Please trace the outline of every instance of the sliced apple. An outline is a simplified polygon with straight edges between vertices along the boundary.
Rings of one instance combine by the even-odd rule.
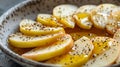
[[[73,16],[73,17],[75,20],[77,24],[80,28],[87,29],[91,29],[92,25],[93,25],[90,18],[90,14],[92,10],[96,8],[96,5],[84,5],[82,6],[81,6],[78,8]]]
[[[67,4],[64,4],[56,6],[53,10],[53,15],[57,16],[58,17],[63,17],[72,15],[78,8],[76,5]]]
[[[38,61],[42,61],[47,60],[54,57],[64,54],[70,50],[73,46],[73,41],[71,36],[67,34],[62,37],[58,39],[60,40],[54,43],[49,46],[43,47],[39,47],[32,50],[26,53],[22,54],[22,58],[23,57],[33,60]]]
[[[98,6],[93,10],[92,9],[91,15],[91,19],[93,23],[94,27],[101,29],[105,29],[106,24],[107,24],[109,19],[108,18],[108,17],[112,11],[113,9],[117,8],[117,6],[113,4],[102,4]]]
[[[109,15],[111,12],[112,11],[114,11],[112,10],[116,8],[119,7],[114,4],[109,4],[105,3],[107,4],[101,4],[96,7],[93,11],[97,11],[96,12]]]
[[[40,23],[38,23],[34,21],[27,19],[25,19],[21,21],[20,26],[20,31],[26,35],[42,35],[51,34],[59,32],[65,32],[63,28],[61,27],[51,27],[45,26]]]
[[[107,23],[106,28],[107,32],[113,35],[117,30],[118,29],[120,28],[120,8],[115,8],[117,9],[114,9],[108,19],[109,19],[108,21],[108,25]]]
[[[92,27],[92,23],[89,18],[91,16],[87,13],[78,13],[74,15],[73,16],[73,17],[76,21],[77,25],[81,28],[86,29],[91,29]]]
[[[96,57],[104,52],[109,49],[110,45],[109,44],[110,38],[108,37],[96,37],[91,39],[94,46],[93,55],[93,57]]]
[[[68,53],[64,55],[59,56],[54,58],[49,59],[51,60],[46,61],[46,63],[58,64],[64,67],[79,67],[83,64],[87,62],[90,57],[92,53],[92,51],[94,48],[94,47],[91,40],[90,39],[86,37],[83,37],[74,42],[74,45],[71,51]]]
[[[80,6],[75,13],[77,14],[78,13],[89,13],[90,14],[92,10],[96,8],[96,5],[82,5],[84,6]]]
[[[118,29],[115,33],[113,37],[115,39],[118,41],[120,41],[120,29]]]
[[[44,25],[49,26],[57,27],[58,26],[64,26],[62,24],[58,23],[58,21],[55,17],[50,14],[38,14],[37,18],[37,22],[39,22]]]
[[[116,32],[118,28],[120,28],[119,24],[118,26],[119,22],[118,21],[112,18],[109,19],[110,23],[109,21],[106,25],[106,30],[108,33],[112,35]]]
[[[58,18],[58,21],[65,26],[64,27],[64,28],[68,27],[69,28],[74,28],[75,27],[75,23],[73,18],[71,17],[73,16],[68,16],[64,17]]]
[[[116,17],[116,19],[120,20],[120,7],[118,5],[118,7],[113,10],[112,9],[111,15],[115,17]]]
[[[118,29],[115,33],[113,37],[113,38],[119,42],[120,45],[120,29]],[[118,64],[120,63],[120,53],[119,56],[117,60],[116,61],[117,65]],[[119,47],[119,49],[120,49],[120,48]]]
[[[93,19],[91,19],[93,23],[94,27],[98,28],[99,29],[105,29],[105,27],[108,22],[107,19],[108,21],[107,17],[108,16],[104,14],[104,15],[97,14],[93,15],[92,13],[91,18]]]
[[[98,43],[98,47],[100,45],[101,46],[101,41],[103,43],[102,45],[108,41],[108,43],[107,44],[109,45],[108,49],[101,53],[101,50],[98,56],[94,57],[90,60],[84,65],[82,67],[102,67],[102,66],[109,66],[109,65],[113,64],[118,57],[120,52],[120,49],[119,50],[120,46],[119,43],[115,39],[112,39],[112,38],[105,38],[105,37],[102,37],[103,41],[101,40],[101,37],[99,37],[100,39],[98,39],[96,40],[97,43],[97,40],[98,40],[99,43]],[[99,50],[99,48],[98,49],[96,49],[96,52]],[[106,48],[106,46],[103,47]],[[103,51],[104,49],[102,51]],[[98,37],[97,37],[98,38]],[[105,40],[105,41],[104,41]],[[94,44],[94,43],[93,43]]]
[[[57,37],[58,38],[64,35],[64,33],[60,32],[61,33],[51,34],[43,36],[28,36],[21,33],[11,34],[8,39],[8,41],[12,46],[22,48],[29,48],[36,47],[49,45],[49,44],[57,41]]]
[[[77,10],[78,7],[74,5],[66,4],[62,4],[64,5],[59,5],[54,8],[53,11],[53,15],[58,19],[60,23],[62,23],[65,27],[74,28],[75,25],[74,20],[72,17],[73,13]]]

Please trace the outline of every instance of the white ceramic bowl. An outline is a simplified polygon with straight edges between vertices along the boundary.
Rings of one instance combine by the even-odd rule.
[[[18,26],[21,20],[25,18],[29,19],[33,19],[33,21],[36,17],[38,13],[52,13],[52,9],[57,5],[62,4],[74,4],[78,6],[84,5],[87,4],[94,4],[98,5],[96,4],[107,3],[114,3],[112,4],[120,5],[120,0],[27,0],[17,5],[9,10],[1,16],[0,21],[0,47],[3,52],[10,58],[20,64],[24,66],[31,67],[57,67],[56,65],[48,64],[43,63],[30,60],[23,58],[18,54],[17,54],[10,49],[7,42],[8,35],[10,35],[10,34],[15,32],[18,31],[18,27],[20,26]],[[113,67],[120,67],[120,65],[113,65]]]

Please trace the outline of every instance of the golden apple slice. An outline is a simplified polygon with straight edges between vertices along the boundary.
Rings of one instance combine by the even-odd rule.
[[[69,28],[74,28],[75,27],[75,23],[73,18],[71,17],[73,16],[67,16],[65,17],[57,18],[60,23],[63,24],[64,28],[68,27]]]
[[[51,27],[45,26],[40,23],[27,19],[25,19],[21,21],[20,26],[20,31],[26,35],[42,35],[51,34],[59,32],[65,32],[63,28],[61,27]]]
[[[91,39],[94,46],[93,55],[93,57],[95,57],[101,54],[107,50],[109,49],[110,45],[109,44],[110,38],[108,37],[96,37]]]
[[[68,53],[64,55],[59,56],[54,58],[49,59],[51,60],[46,61],[46,63],[59,64],[64,67],[80,67],[80,66],[88,61],[92,53],[92,51],[94,48],[94,47],[91,40],[90,39],[86,37],[83,37],[74,42],[74,45],[71,51]]]
[[[113,4],[102,4],[98,6],[93,10],[92,9],[91,15],[91,19],[93,23],[94,27],[101,29],[105,29],[106,24],[107,24],[109,19],[108,18],[108,17],[112,11],[113,10],[116,8],[117,8],[117,6]]]
[[[91,29],[92,27],[92,23],[89,18],[91,16],[87,13],[78,13],[74,15],[73,14],[73,18],[76,20],[76,24],[81,28],[86,29]]]
[[[73,41],[71,36],[67,34],[62,37],[56,42],[48,46],[44,47],[39,47],[32,50],[26,53],[22,54],[23,57],[33,60],[38,61],[42,61],[47,60],[54,57],[64,54],[70,50],[73,46]]]
[[[93,10],[98,6],[94,5],[82,5],[84,6],[80,6],[75,13],[77,14],[78,13],[89,13],[90,14],[92,10]]]
[[[37,18],[37,22],[39,22],[44,25],[49,26],[57,27],[58,26],[64,26],[62,24],[58,23],[58,21],[55,17],[50,14],[38,14]]]
[[[119,50],[120,46],[119,41],[118,43],[115,39],[103,37],[99,37],[95,38],[98,39],[93,41],[94,42],[98,45],[97,46],[100,46],[96,49],[93,49],[97,51],[92,52],[100,55],[97,56],[93,55],[95,56],[84,65],[81,67],[97,67],[108,66],[114,63],[117,58],[118,58],[120,52],[120,48]],[[108,46],[105,46],[106,43]],[[104,49],[108,48],[107,49],[107,50]],[[96,48],[96,46],[94,47]],[[97,42],[99,43],[96,43]]]
[[[108,23],[106,26],[106,30],[109,34],[114,35],[114,33],[118,30],[116,29],[120,28],[120,26],[118,26],[119,23],[117,21],[113,20],[114,21],[110,20],[113,22]]]
[[[53,15],[57,18],[59,22],[63,24],[65,27],[74,28],[75,24],[73,18],[72,17],[73,13],[77,10],[77,6],[68,4],[62,4],[64,5],[59,5],[54,8],[53,11]]]
[[[117,30],[118,29],[120,28],[120,8],[115,8],[117,9],[114,9],[108,19],[109,19],[108,21],[108,25],[107,23],[106,28],[107,32],[113,35]]]
[[[73,17],[76,21],[77,25],[81,28],[86,29],[91,29],[92,25],[93,25],[90,18],[90,14],[92,10],[96,8],[96,5],[85,5],[81,6],[76,10],[74,15],[73,16]]]
[[[52,34],[41,36],[28,36],[21,33],[11,34],[8,39],[8,41],[10,44],[11,45],[15,47],[24,48],[29,48],[36,47],[49,45],[49,44],[57,41],[57,37],[58,38],[64,35],[64,33],[60,32],[61,33]]]

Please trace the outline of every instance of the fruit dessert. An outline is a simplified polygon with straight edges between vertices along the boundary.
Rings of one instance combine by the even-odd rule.
[[[30,60],[32,60],[43,63],[50,64],[58,65],[62,67],[99,67],[108,66],[120,63],[120,27],[119,22],[120,10],[119,6],[112,4],[89,5],[83,5],[79,7],[75,5],[71,4],[62,4],[53,8],[53,12],[52,14],[48,14],[44,13],[45,14],[40,13],[36,18],[36,20],[25,19],[20,21],[19,28],[19,32],[14,33],[9,35],[8,40],[9,45],[11,49],[12,50],[20,55],[24,58],[26,58]]]

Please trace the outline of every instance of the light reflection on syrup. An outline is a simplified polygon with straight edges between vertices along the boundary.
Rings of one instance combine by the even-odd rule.
[[[92,38],[98,36],[103,36],[112,37],[112,35],[109,35],[106,31],[97,29],[95,28],[89,29],[91,30],[86,30],[82,29],[77,26],[75,28],[71,29],[72,28],[67,28],[65,29],[66,33],[70,34],[72,36],[73,40],[76,40],[82,37],[82,36],[86,36],[90,38]],[[27,52],[33,48],[17,48],[10,45],[9,44],[9,48],[16,53],[20,55],[26,52]]]

